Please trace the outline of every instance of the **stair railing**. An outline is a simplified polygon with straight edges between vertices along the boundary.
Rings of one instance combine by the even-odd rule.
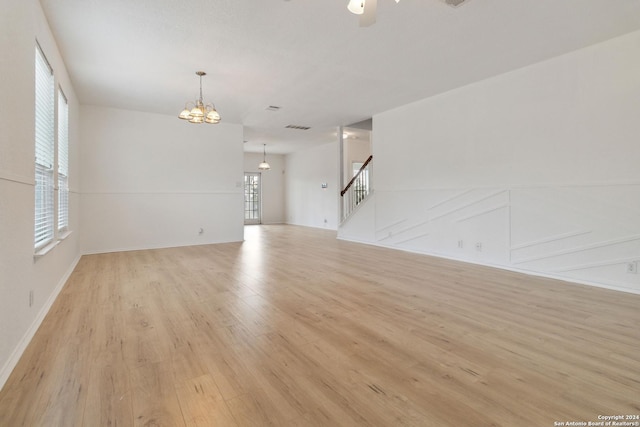
[[[370,192],[370,169],[369,165],[373,158],[372,154],[363,164],[359,170],[341,192],[342,202],[342,219],[343,221],[350,216],[354,210],[367,196]]]

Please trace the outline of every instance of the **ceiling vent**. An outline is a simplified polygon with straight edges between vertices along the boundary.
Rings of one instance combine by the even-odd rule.
[[[266,108],[267,111],[271,111],[275,112],[280,110],[282,108],[278,106],[276,106],[271,105]]]
[[[453,7],[457,7],[467,1],[468,0],[444,0],[446,4],[447,4]]]
[[[303,130],[308,130],[311,128],[306,126],[292,125],[288,125],[284,128],[290,129]]]

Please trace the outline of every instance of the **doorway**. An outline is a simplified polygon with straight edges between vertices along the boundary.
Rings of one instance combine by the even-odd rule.
[[[245,214],[244,219],[245,224],[261,224],[261,173],[245,172],[244,179],[244,210]]]

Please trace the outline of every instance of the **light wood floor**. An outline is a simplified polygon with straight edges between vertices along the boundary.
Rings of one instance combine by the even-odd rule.
[[[555,421],[598,421],[598,415],[640,414],[640,296],[549,280],[335,240],[335,233],[293,226],[248,226],[244,243],[84,256],[0,394],[0,426],[195,426],[553,426]]]

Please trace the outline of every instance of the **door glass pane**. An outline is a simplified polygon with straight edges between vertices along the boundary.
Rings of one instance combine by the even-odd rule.
[[[254,224],[260,223],[260,173],[245,173],[244,198],[245,223]]]

